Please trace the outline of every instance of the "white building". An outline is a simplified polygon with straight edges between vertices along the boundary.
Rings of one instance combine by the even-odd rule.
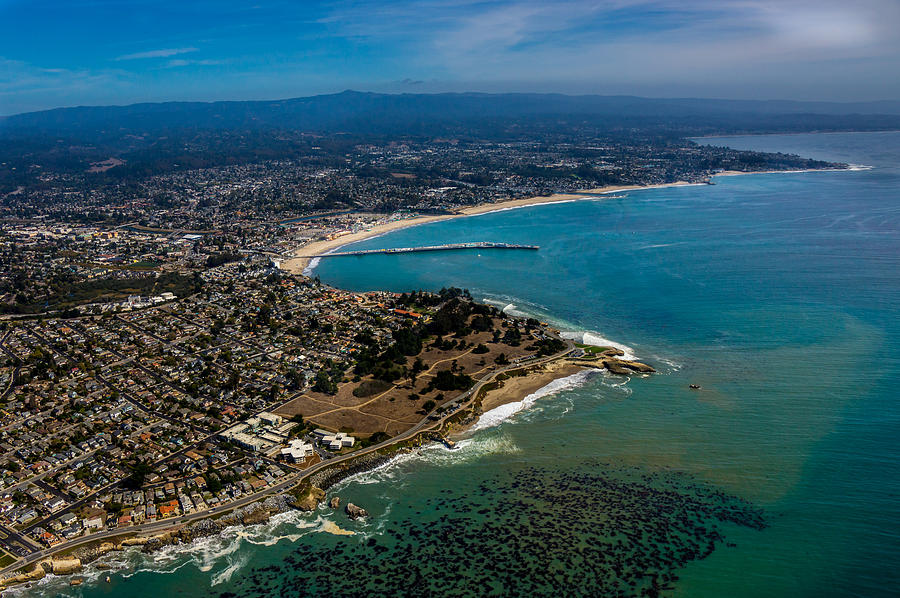
[[[291,442],[287,447],[281,449],[280,454],[288,460],[294,463],[302,462],[303,461],[314,454],[314,449],[313,445],[297,438]]]
[[[281,416],[268,412],[262,412],[258,414],[259,420],[263,423],[270,426],[280,426],[284,420]]]
[[[355,438],[344,433],[338,433],[336,434],[323,436],[320,441],[322,445],[327,446],[329,450],[336,451],[340,450],[344,447],[352,447],[355,443]]]

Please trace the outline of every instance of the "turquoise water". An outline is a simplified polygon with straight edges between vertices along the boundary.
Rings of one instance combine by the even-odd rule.
[[[303,595],[324,592],[351,595],[499,595],[546,594],[564,588],[573,595],[642,595],[654,575],[665,596],[895,596],[900,582],[900,228],[900,133],[740,137],[706,142],[868,165],[871,170],[720,177],[716,185],[633,191],[623,199],[599,199],[518,209],[411,228],[354,245],[367,248],[475,241],[539,244],[539,252],[495,251],[386,255],[324,260],[316,271],[324,281],[342,288],[406,290],[459,286],[508,310],[539,316],[575,335],[587,334],[625,344],[636,356],[657,366],[662,374],[626,382],[599,374],[579,376],[557,383],[510,418],[495,414],[454,453],[437,446],[341,484],[335,492],[372,512],[367,522],[353,522],[327,509],[313,515],[284,514],[265,527],[229,531],[225,536],[148,557],[122,554],[111,582],[71,588],[45,581],[38,592],[85,596]],[[355,535],[328,534],[332,522]]]

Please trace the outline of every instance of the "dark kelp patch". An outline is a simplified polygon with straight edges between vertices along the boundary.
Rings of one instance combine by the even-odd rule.
[[[666,472],[654,473],[587,462],[573,472],[528,467],[518,471],[499,473],[468,490],[448,489],[425,503],[425,507],[387,522],[383,534],[360,541],[319,537],[302,542],[281,567],[258,568],[242,578],[221,598],[271,595],[292,596],[321,595],[364,596],[498,596],[553,595],[563,592],[570,596],[657,596],[672,588],[678,570],[691,561],[706,558],[724,539],[723,524],[734,524],[760,530],[766,526],[762,511],[745,501],[683,475]]]

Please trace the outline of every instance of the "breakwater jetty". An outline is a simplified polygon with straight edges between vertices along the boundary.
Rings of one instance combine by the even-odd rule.
[[[376,254],[386,254],[409,253],[433,251],[444,251],[470,249],[505,249],[528,250],[538,250],[540,246],[489,242],[470,242],[468,243],[459,243],[428,246],[376,249],[336,252],[305,256],[298,256],[306,258],[324,258],[367,255]]]

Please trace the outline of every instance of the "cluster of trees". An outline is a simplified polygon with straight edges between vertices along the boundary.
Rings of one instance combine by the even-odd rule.
[[[207,267],[214,267],[241,260],[243,258],[240,254],[228,252],[219,252],[208,255],[206,262]]]
[[[561,340],[553,338],[543,338],[532,344],[529,348],[537,351],[537,357],[549,356],[559,352],[566,348],[566,343]]]
[[[130,272],[126,277],[114,276],[80,281],[76,281],[62,274],[58,280],[53,278],[42,282],[47,282],[46,291],[39,295],[27,290],[18,291],[15,295],[15,303],[0,303],[0,313],[39,313],[68,306],[98,301],[105,298],[110,300],[123,299],[131,294],[151,295],[169,291],[180,297],[188,295],[199,290],[201,282],[197,278],[176,273],[168,273],[157,276],[153,273],[142,275]],[[74,317],[78,313],[68,309],[63,317]],[[0,284],[0,291],[4,290]]]
[[[344,374],[346,368],[344,364],[334,362],[333,360],[326,360],[323,368],[317,374],[311,390],[327,394],[336,394],[338,389],[337,384],[343,380]]]
[[[446,391],[462,391],[468,389],[474,384],[474,380],[468,375],[460,373],[459,375],[450,370],[443,370],[436,373],[430,385],[439,390]]]

